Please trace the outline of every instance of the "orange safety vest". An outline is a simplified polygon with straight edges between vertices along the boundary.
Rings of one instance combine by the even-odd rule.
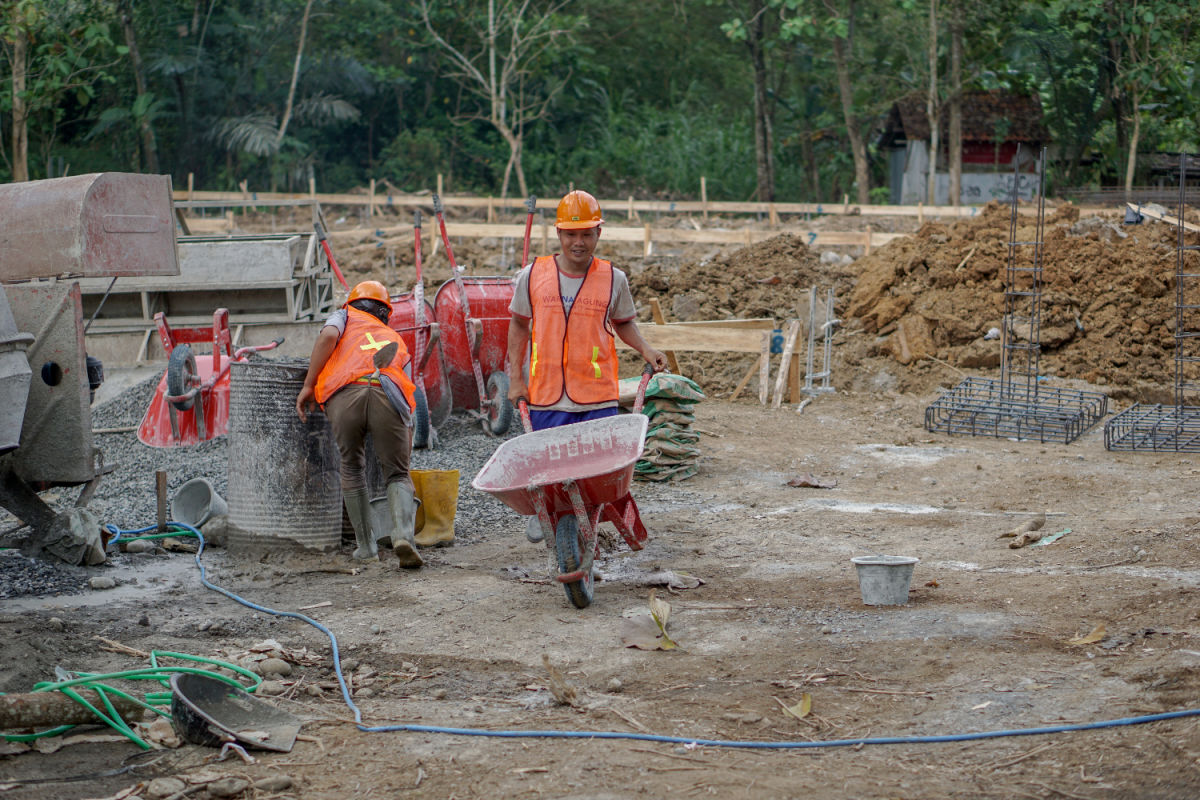
[[[613,270],[610,262],[593,258],[569,313],[564,312],[558,270],[554,257],[538,257],[532,266],[529,282],[530,302],[533,314],[531,335],[532,345],[529,386],[530,403],[535,406],[551,406],[565,396],[575,404],[592,404],[618,400],[618,362],[614,334],[607,320],[613,286]]]
[[[399,342],[399,348],[391,365],[381,369],[381,373],[390,377],[400,388],[411,410],[415,410],[415,385],[403,371],[403,366],[410,360],[407,349],[399,334],[367,312],[348,306],[346,326],[333,352],[318,375],[315,390],[315,399],[322,405],[337,391],[361,377],[370,376],[374,371],[373,357],[377,351],[390,342]]]

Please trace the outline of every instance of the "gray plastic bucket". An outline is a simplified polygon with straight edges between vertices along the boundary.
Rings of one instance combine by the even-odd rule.
[[[920,560],[915,557],[880,555],[854,557],[850,560],[856,567],[862,600],[865,605],[907,605],[911,578],[915,564]]]
[[[214,489],[207,479],[201,477],[190,480],[178,489],[171,502],[171,520],[199,528],[214,517],[228,515],[228,508],[226,502]]]

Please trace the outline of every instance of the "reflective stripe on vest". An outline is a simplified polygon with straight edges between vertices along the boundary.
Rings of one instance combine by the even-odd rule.
[[[415,409],[415,385],[403,371],[403,367],[410,359],[406,346],[398,333],[382,323],[374,316],[353,307],[347,307],[346,326],[333,352],[318,375],[315,391],[316,401],[321,404],[346,385],[374,372],[373,360],[375,353],[390,342],[396,342],[400,345],[391,365],[382,369],[381,373],[389,376],[400,388],[411,410]]]
[[[529,286],[532,317],[529,399],[533,406],[552,406],[564,397],[578,404],[593,404],[618,400],[618,362],[614,335],[607,319],[612,296],[614,273],[610,262],[594,258],[578,291],[569,314],[564,311],[557,265],[553,257],[539,257],[534,263],[530,273]]]

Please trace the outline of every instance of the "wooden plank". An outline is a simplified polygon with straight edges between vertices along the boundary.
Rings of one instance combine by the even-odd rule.
[[[651,297],[649,301],[651,308],[653,320],[656,325],[666,324],[665,318],[663,314],[657,297]],[[680,374],[680,368],[676,357],[673,351],[669,350],[665,352],[669,367],[673,373]]]
[[[741,328],[759,330],[768,329],[772,331],[775,327],[775,321],[770,318],[745,318],[741,319],[682,321],[669,324],[684,326],[704,327]]]
[[[736,400],[740,393],[745,388],[749,381],[759,369],[760,362],[756,359],[740,381],[738,383],[731,395],[730,400]]]
[[[700,200],[690,201],[629,200],[599,199],[602,208],[623,208],[627,218],[636,219],[640,213],[674,214],[735,213],[739,214],[770,215],[773,206],[775,215],[824,215],[841,214],[859,216],[915,216],[922,220],[926,217],[970,217],[979,214],[983,206],[857,205],[847,202],[780,202],[774,203]],[[332,193],[311,194],[270,192],[250,192],[244,181],[239,184],[245,193],[206,191],[173,191],[173,197],[178,201],[208,202],[229,205],[310,204],[315,201],[324,205],[362,206],[371,204],[370,194]],[[490,202],[494,208],[519,211],[525,208],[525,198],[454,197],[439,193],[446,208],[487,209]],[[430,196],[397,193],[390,195],[389,206],[431,208]],[[538,199],[537,208],[555,209],[559,198]],[[1020,208],[1019,213],[1035,215],[1036,207]],[[1055,208],[1047,206],[1046,213],[1053,213]]]
[[[780,408],[791,364],[791,357],[799,334],[800,326],[799,320],[792,320],[788,325],[785,335],[784,344],[779,370],[777,375],[772,403],[772,408]]]
[[[1178,226],[1180,221],[1178,217],[1153,211],[1143,207],[1140,207],[1133,203],[1126,203],[1128,208],[1144,216],[1173,225]],[[1200,226],[1183,221],[1183,229],[1193,232],[1200,232]]]
[[[761,405],[765,405],[768,397],[769,383],[770,352],[771,332],[763,331],[761,334],[761,339],[759,400]]]
[[[683,352],[750,353],[760,352],[760,336],[765,332],[769,339],[770,332],[751,329],[689,326],[677,323],[668,323],[660,325],[642,325],[638,327],[646,341],[660,350],[673,350]],[[617,347],[629,349],[618,337]]]

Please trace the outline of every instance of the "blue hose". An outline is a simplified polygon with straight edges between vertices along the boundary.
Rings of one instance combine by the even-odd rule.
[[[326,626],[301,613],[274,610],[254,603],[208,581],[201,557],[205,547],[204,538],[198,529],[185,523],[171,522],[170,526],[187,531],[196,536],[200,545],[194,558],[204,586],[248,608],[275,616],[299,619],[315,627],[327,636],[331,643],[334,668],[344,701],[352,711],[357,729],[369,733],[406,732],[509,738],[618,739],[715,747],[753,749],[803,749],[892,744],[926,744],[1049,734],[1128,726],[1172,719],[1200,716],[1200,708],[1087,723],[957,734],[878,737],[817,741],[754,741],[716,740],[612,731],[510,730],[494,730],[406,724],[382,726],[363,725],[361,710],[353,703],[341,670],[338,644],[335,636]],[[157,528],[152,526],[134,531],[122,531],[111,525],[106,525],[116,542],[122,535],[143,533]]]

